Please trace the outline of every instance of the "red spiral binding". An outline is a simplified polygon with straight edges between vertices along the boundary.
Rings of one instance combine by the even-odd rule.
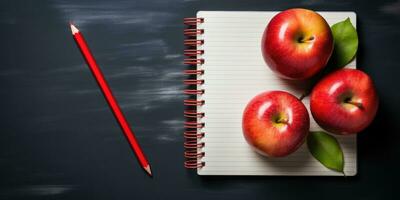
[[[205,166],[205,162],[201,162],[195,163],[197,162],[191,162],[194,160],[186,160],[184,164],[185,168],[192,169],[197,169]],[[194,159],[197,160],[199,159]]]
[[[204,84],[204,80],[199,80],[195,79],[197,80],[187,79],[189,80],[184,80],[184,84],[187,85],[199,85]]]
[[[196,149],[201,148],[205,146],[205,143],[201,142],[203,143],[198,143],[198,142],[194,140],[195,141],[188,141],[184,142],[184,147],[187,149]]]
[[[204,54],[204,50],[191,49],[187,49],[185,50],[184,51],[184,55],[190,57]]]
[[[204,112],[198,112],[195,110],[185,110],[184,112],[184,116],[188,118],[203,118],[205,116]]]
[[[200,75],[204,74],[204,70],[186,70],[185,69],[184,74],[189,75]]]
[[[200,120],[205,116],[205,112],[200,112],[197,108],[205,104],[205,101],[200,99],[193,99],[195,94],[198,98],[205,93],[205,89],[197,88],[205,82],[198,77],[204,74],[204,70],[197,69],[197,66],[204,64],[204,59],[198,57],[204,54],[204,50],[196,49],[204,44],[204,40],[196,38],[199,35],[204,34],[204,30],[197,28],[197,24],[205,22],[203,18],[185,18],[183,23],[189,27],[184,30],[184,35],[188,38],[184,40],[184,45],[189,48],[184,50],[184,54],[187,58],[184,59],[184,64],[188,65],[188,67],[195,67],[195,69],[190,69],[183,71],[184,74],[189,76],[189,79],[184,80],[184,84],[189,88],[182,91],[186,94],[191,96],[191,98],[184,100],[184,104],[187,109],[184,112],[184,117],[187,119],[184,123],[185,130],[184,135],[185,140],[184,145],[185,150],[184,155],[186,159],[184,165],[186,168],[193,169],[204,167],[206,163],[201,160],[206,155],[201,149],[206,145],[200,140],[207,134],[200,130],[206,125]]]
[[[185,154],[186,157],[189,158],[194,158],[198,159],[196,158],[201,158],[205,156],[205,152],[190,151],[186,151]]]
[[[184,134],[185,138],[192,139],[200,139],[204,137],[205,135],[205,133],[203,132],[198,133],[197,131],[185,131]]]
[[[197,47],[198,45],[202,45],[204,44],[204,40],[191,39],[188,39],[184,40],[184,45],[188,46]]]
[[[190,99],[186,99],[185,101],[184,99],[184,105],[187,106],[201,106],[205,104],[205,101],[203,100]]]
[[[193,26],[191,25],[195,26],[200,23],[203,23],[204,22],[204,18],[184,18],[184,24],[186,25]]]
[[[184,64],[189,65],[197,65],[204,64],[204,59],[189,58],[185,58],[187,59],[184,59]]]
[[[199,90],[194,90],[186,89],[188,90],[184,90],[184,94],[192,95],[199,94],[204,94],[204,90],[203,89]]]
[[[204,30],[202,29],[185,29],[184,31],[184,35],[187,36],[196,36],[200,34],[203,34],[204,32]]]
[[[184,123],[184,127],[190,129],[199,129],[204,127],[206,125],[203,123],[195,122],[187,121]]]

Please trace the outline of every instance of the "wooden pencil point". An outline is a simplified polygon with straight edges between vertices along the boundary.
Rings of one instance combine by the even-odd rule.
[[[145,171],[151,176],[152,176],[152,174],[151,170],[150,165],[146,165],[148,166],[144,167]]]
[[[77,28],[74,24],[70,22],[70,27],[73,35],[79,32],[79,28],[78,30]]]

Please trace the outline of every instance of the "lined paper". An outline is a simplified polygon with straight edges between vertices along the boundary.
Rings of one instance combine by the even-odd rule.
[[[198,170],[198,175],[282,175],[305,176],[343,176],[342,174],[327,169],[311,156],[305,144],[294,153],[284,158],[269,158],[258,155],[249,146],[243,137],[241,124],[242,114],[247,103],[256,95],[264,91],[273,90],[282,90],[287,91],[296,96],[300,96],[305,88],[305,84],[294,81],[289,81],[278,78],[264,63],[261,52],[261,40],[264,29],[270,20],[278,12],[234,12],[212,11],[201,11],[197,13],[197,17],[204,18],[204,23],[198,25],[199,29],[204,29],[204,34],[198,37],[206,42],[198,47],[206,52],[201,56],[206,62],[197,68],[205,70],[205,74],[197,77],[206,81],[200,88],[205,90],[204,95],[198,95],[198,99],[205,99],[205,105],[198,107],[198,110],[205,113],[205,117],[200,120],[206,124],[202,131],[207,134],[198,142],[204,142],[205,146],[200,150],[206,153],[202,159],[205,163],[204,167]],[[357,172],[357,159],[356,136],[336,136],[344,152],[345,164],[344,172],[348,176],[354,176]],[[331,25],[350,17],[352,23],[356,26],[356,15],[352,12],[319,12]],[[311,131],[322,130],[315,122],[311,117]],[[346,67],[355,68],[357,62],[353,61]],[[303,101],[308,108],[309,99],[305,97]]]

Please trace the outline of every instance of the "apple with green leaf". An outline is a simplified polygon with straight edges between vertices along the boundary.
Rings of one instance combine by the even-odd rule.
[[[263,34],[262,41],[262,54],[265,61],[271,70],[283,78],[297,80],[303,80],[309,78],[317,73],[326,66],[333,50],[333,38],[330,27],[323,17],[317,13],[311,10],[297,8],[283,11],[273,17],[267,26]]]
[[[310,124],[308,111],[302,102],[294,96],[284,91],[271,91],[267,92],[264,92],[254,97],[247,105],[244,111],[242,121],[242,127],[244,136],[249,145],[257,152],[263,155],[273,157],[281,157],[286,156],[297,150],[304,142],[309,130]]]

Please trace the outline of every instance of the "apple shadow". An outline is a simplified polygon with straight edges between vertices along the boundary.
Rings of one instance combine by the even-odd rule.
[[[311,79],[303,80],[291,80],[280,78],[279,80],[281,83],[289,88],[289,91],[293,91],[297,94],[301,94],[305,93],[307,89],[311,86],[312,81]],[[293,95],[295,95],[294,93]]]
[[[312,77],[304,80],[292,80],[281,78],[279,78],[280,83],[288,88],[288,91],[294,92],[295,93],[291,93],[299,98],[300,98],[303,96],[307,96],[310,94],[313,87],[324,75],[326,72],[323,70],[322,70]]]
[[[288,161],[292,159],[292,157],[298,156],[300,154],[304,154],[299,152],[300,151],[304,151],[304,148],[306,148],[306,142],[303,143],[301,147],[287,157],[279,157],[273,158],[264,156],[257,153],[255,153],[257,157],[261,160],[265,161],[267,163],[269,167],[272,167],[278,169],[282,168],[282,162]],[[304,159],[297,163],[296,166],[296,171],[300,171],[306,167],[310,160],[312,160],[312,156],[310,155],[311,156],[304,157]]]

